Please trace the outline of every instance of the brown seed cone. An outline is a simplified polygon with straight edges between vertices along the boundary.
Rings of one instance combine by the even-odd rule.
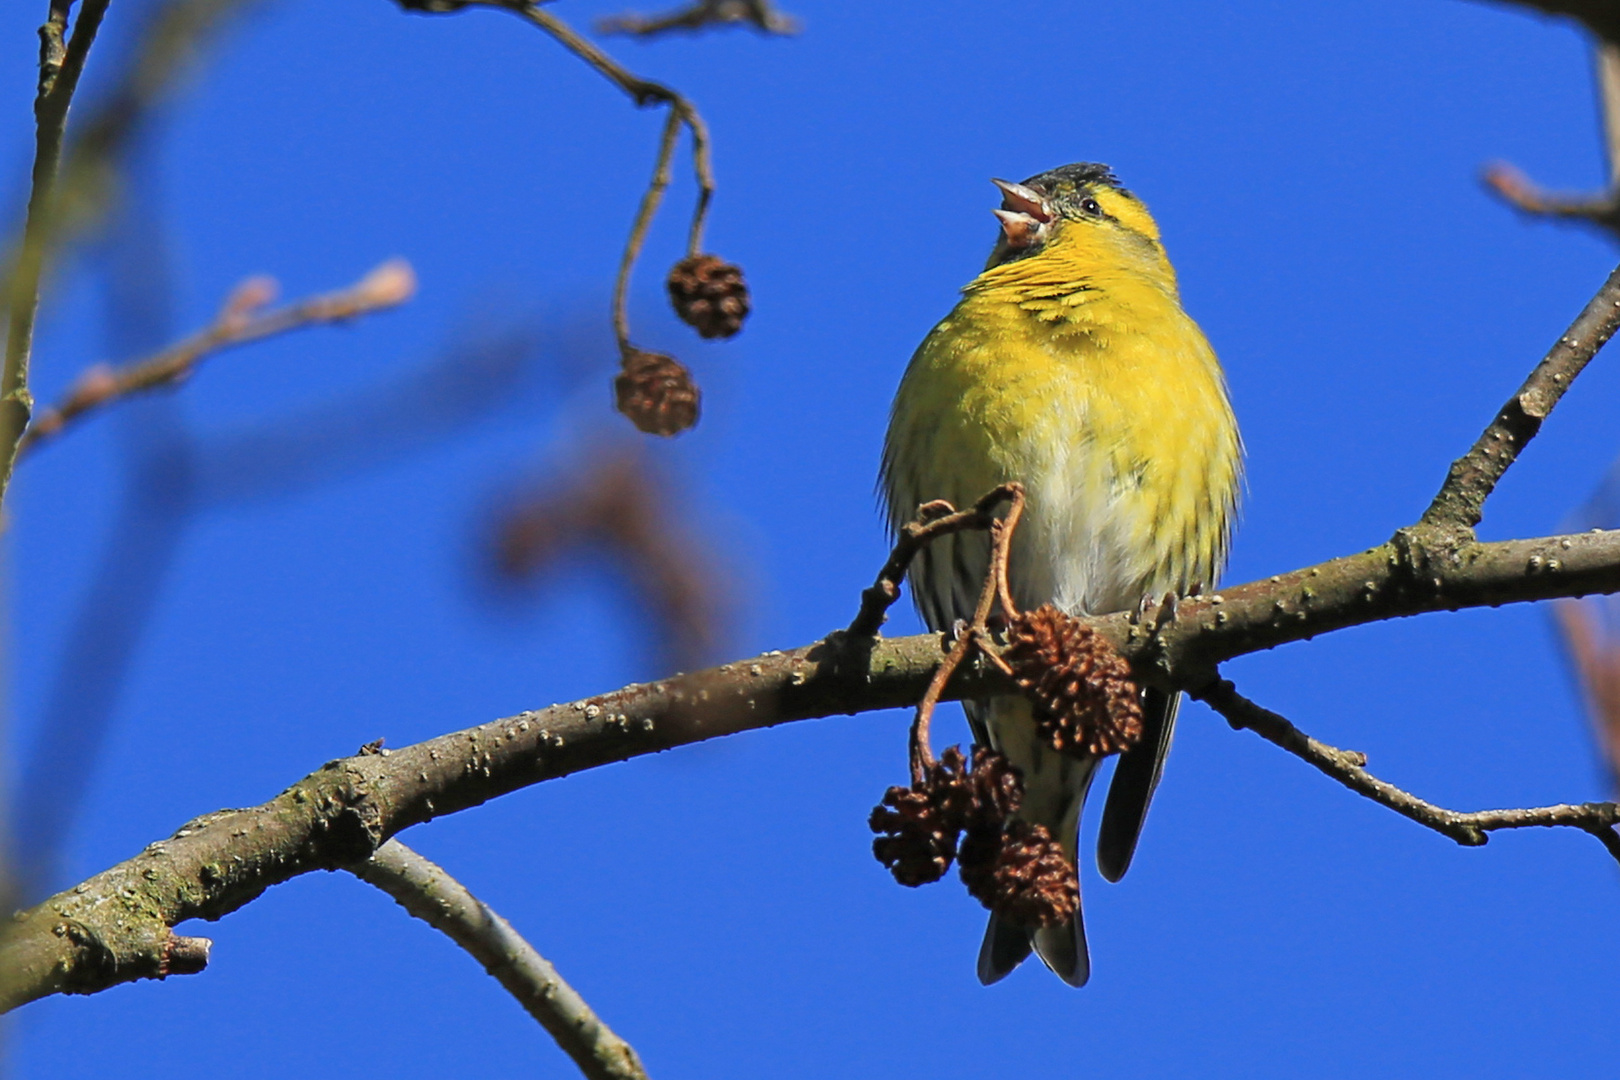
[[[1068,922],[1079,908],[1077,873],[1063,850],[1045,827],[1014,819],[1004,831],[974,830],[962,841],[959,854],[961,878],[971,894],[1000,917],[1024,927],[1049,927]]]
[[[946,821],[930,790],[895,786],[888,789],[880,805],[874,808],[869,818],[869,826],[878,836],[873,842],[873,855],[887,867],[900,885],[915,887],[937,881],[946,873],[956,853],[959,828]]]
[[[738,332],[751,309],[750,296],[740,268],[711,254],[699,254],[683,259],[673,267],[666,282],[674,309],[682,320],[695,328],[702,338],[729,338]]]
[[[1125,751],[1141,740],[1142,712],[1138,688],[1131,679],[1129,665],[1100,634],[1049,604],[1016,617],[1008,629],[1009,646],[1002,657],[1013,669],[1014,678],[1036,705],[1036,720],[1043,736],[1057,751],[1077,755],[1101,755]]]
[[[644,433],[672,436],[693,426],[698,420],[700,408],[700,393],[686,368],[671,356],[629,348],[623,358],[622,370],[614,382],[616,407]]]
[[[1021,804],[1023,785],[1021,774],[1003,755],[984,747],[975,747],[972,771],[966,778],[970,793],[969,809],[963,818],[963,827],[970,831],[992,829],[999,831]]]

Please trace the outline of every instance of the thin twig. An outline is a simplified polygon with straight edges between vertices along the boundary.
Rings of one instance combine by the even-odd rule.
[[[648,230],[671,179],[671,164],[681,125],[679,114],[671,109],[666,120],[660,142],[653,176],[643,196],[625,245],[615,283],[612,302],[612,324],[622,356],[628,356],[632,349],[627,310],[627,293],[631,273],[638,258]]]
[[[152,356],[118,368],[98,364],[84,372],[58,404],[41,411],[19,441],[17,452],[19,458],[37,445],[59,434],[69,423],[131,395],[177,384],[188,378],[205,358],[222,350],[300,328],[343,321],[396,306],[412,296],[417,281],[407,261],[394,258],[379,265],[354,285],[329,293],[309,297],[272,310],[261,310],[274,299],[275,282],[267,278],[251,278],[235,288],[211,326]]]
[[[889,557],[873,585],[862,591],[860,609],[845,632],[852,637],[869,637],[876,634],[886,619],[886,612],[901,597],[900,588],[911,563],[922,548],[938,537],[964,531],[988,530],[993,520],[993,512],[1001,503],[1014,499],[1015,485],[1003,484],[982,497],[969,510],[957,511],[947,502],[939,500],[918,507],[918,518],[902,527]]]
[[[963,629],[947,655],[933,675],[917,707],[909,738],[910,765],[914,784],[921,785],[935,760],[931,750],[930,728],[932,715],[947,685],[970,651],[983,645],[988,635],[988,620],[998,598],[1007,596],[1006,574],[1011,541],[1025,505],[1024,490],[1022,484],[1012,483],[999,487],[980,499],[975,508],[986,505],[994,506],[1005,498],[1011,499],[1005,518],[988,520],[991,548],[986,575],[971,623]],[[1003,613],[1010,619],[1017,614],[1009,605]]]
[[[1612,234],[1620,233],[1620,193],[1612,191],[1594,195],[1557,193],[1543,189],[1512,164],[1498,162],[1486,167],[1481,178],[1486,187],[1521,212],[1532,216],[1584,222],[1601,228]]]
[[[801,28],[798,20],[781,12],[768,0],[698,0],[698,2],[655,16],[628,14],[599,18],[595,25],[598,33],[606,35],[619,34],[644,38],[657,37],[672,31],[696,32],[715,27],[750,26],[761,34],[787,36],[797,34]]]
[[[1620,862],[1620,835],[1613,827],[1620,822],[1620,805],[1612,802],[1555,805],[1531,808],[1460,812],[1437,806],[1368,773],[1365,754],[1339,749],[1308,736],[1285,718],[1240,695],[1230,681],[1218,680],[1190,693],[1207,703],[1236,729],[1248,729],[1296,756],[1353,791],[1466,846],[1485,845],[1489,832],[1507,829],[1566,826],[1580,829],[1598,838],[1613,857]]]
[[[708,212],[715,188],[707,127],[695,106],[684,95],[663,84],[635,75],[594,44],[533,0],[395,0],[403,9],[433,14],[451,13],[471,7],[491,7],[512,12],[537,26],[632,98],[639,108],[662,103],[672,112],[660,139],[658,165],[641,203],[615,284],[613,322],[622,356],[630,351],[628,321],[624,309],[628,282],[647,230],[669,182],[675,139],[672,124],[684,125],[691,136],[694,175],[698,191],[688,235],[687,256],[699,254]]]
[[[60,42],[69,7],[58,0],[52,0],[47,21],[42,28],[41,75],[35,104],[36,144],[23,238],[14,265],[8,268],[7,335],[3,366],[0,370],[0,501],[4,497],[15,463],[18,444],[29,422],[33,404],[28,385],[28,371],[42,280],[55,238],[56,189],[69,107],[109,0],[84,0],[65,49]]]
[[[1532,216],[1577,221],[1603,229],[1613,238],[1620,238],[1620,41],[1599,39],[1594,48],[1594,60],[1600,116],[1608,174],[1608,190],[1596,195],[1561,194],[1544,190],[1511,164],[1497,163],[1487,167],[1481,178],[1489,189],[1518,210]]]
[[[1620,268],[1616,269],[1495,417],[1468,452],[1452,464],[1448,476],[1420,521],[1420,525],[1472,529],[1481,519],[1485,500],[1583,369],[1620,326]]]
[[[647,1080],[647,1075],[634,1049],[609,1028],[573,988],[507,921],[437,865],[394,839],[387,842],[368,860],[347,867],[353,874],[392,896],[407,912],[446,934],[473,957],[533,1016],[590,1080]]]

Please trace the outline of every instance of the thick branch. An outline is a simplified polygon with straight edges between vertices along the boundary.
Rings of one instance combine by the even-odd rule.
[[[1466,454],[1454,462],[1446,480],[1422,518],[1421,525],[1471,529],[1481,520],[1485,499],[1576,378],[1620,326],[1620,268],[1616,269],[1497,415]]]
[[[383,844],[369,860],[349,866],[352,873],[392,896],[406,911],[446,934],[483,965],[556,1040],[589,1080],[648,1080],[635,1050],[607,1026],[555,969],[505,920],[440,867],[394,839]]]
[[[310,870],[346,867],[371,856],[384,841],[402,829],[548,779],[689,743],[798,720],[913,705],[920,699],[943,655],[934,634],[889,640],[838,634],[809,646],[526,713],[386,753],[336,760],[262,806],[204,816],[139,855],[21,914],[0,946],[0,1008],[10,1008],[53,992],[90,993],[133,979],[157,977],[170,928],[189,918],[216,919],[255,899],[265,888]],[[1421,533],[1351,557],[1182,603],[1172,619],[1158,626],[1124,613],[1088,620],[1149,679],[1195,689],[1211,682],[1214,663],[1351,625],[1425,612],[1620,590],[1620,532],[1612,531],[1431,550]],[[948,700],[1008,687],[988,662],[964,664],[943,691]]]
[[[1613,827],[1620,822],[1620,806],[1612,802],[1556,805],[1533,808],[1461,812],[1434,805],[1367,772],[1365,754],[1335,748],[1306,735],[1285,718],[1254,703],[1236,691],[1231,681],[1221,680],[1192,692],[1228,720],[1234,729],[1248,729],[1303,760],[1351,790],[1466,846],[1480,846],[1487,842],[1489,832],[1506,829],[1567,826],[1580,829],[1597,837],[1616,860],[1620,862],[1620,835]]]

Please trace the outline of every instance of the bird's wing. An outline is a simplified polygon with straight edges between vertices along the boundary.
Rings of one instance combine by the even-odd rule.
[[[1110,882],[1119,882],[1130,866],[1153,795],[1161,777],[1166,756],[1170,748],[1181,695],[1150,688],[1144,693],[1143,738],[1137,746],[1120,757],[1110,786],[1098,835],[1098,867],[1103,877]]]

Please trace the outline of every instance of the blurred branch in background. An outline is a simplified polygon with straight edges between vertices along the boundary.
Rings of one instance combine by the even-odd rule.
[[[32,402],[27,381],[42,280],[58,238],[60,214],[57,185],[69,107],[109,0],[86,0],[64,44],[72,0],[51,0],[46,23],[41,28],[40,75],[34,109],[36,124],[35,154],[31,171],[30,190],[22,236],[6,263],[6,293],[7,333],[3,364],[0,368],[0,500],[9,486],[17,445],[31,416]]]
[[[1606,765],[1612,791],[1620,789],[1620,596],[1608,595],[1555,601],[1551,609],[1577,683],[1582,687],[1597,746]],[[1616,462],[1594,495],[1565,522],[1571,532],[1620,527],[1620,461]]]
[[[127,442],[125,497],[83,601],[72,622],[35,745],[22,770],[16,817],[18,848],[26,857],[19,875],[30,895],[52,881],[63,841],[79,817],[135,649],[150,618],[169,567],[191,520],[213,509],[270,496],[286,496],[371,465],[394,461],[444,440],[512,403],[534,364],[534,335],[512,332],[500,337],[458,345],[424,368],[393,383],[320,406],[303,415],[281,417],[258,428],[197,437],[169,414],[130,418],[137,430]]]
[[[1607,231],[1611,239],[1620,239],[1620,38],[1598,41],[1593,50],[1599,104],[1608,172],[1608,186],[1604,192],[1588,195],[1559,194],[1543,190],[1514,165],[1499,162],[1486,167],[1482,178],[1488,189],[1522,212],[1531,216],[1579,222]]]
[[[407,912],[446,934],[473,957],[545,1028],[589,1080],[648,1080],[636,1051],[602,1021],[576,991],[507,921],[437,865],[396,840],[389,840],[368,860],[347,867],[353,874],[392,896]]]
[[[595,23],[596,32],[606,35],[616,34],[646,38],[656,37],[673,31],[696,32],[713,28],[748,26],[763,34],[784,36],[797,34],[802,27],[797,19],[780,11],[768,0],[698,0],[698,2],[657,15],[643,16],[631,13],[600,18]]]
[[[8,331],[4,371],[0,378],[0,499],[8,486],[18,447],[33,410],[27,378],[40,292],[57,252],[92,229],[115,198],[124,157],[143,129],[147,115],[193,67],[207,39],[253,0],[171,0],[149,15],[137,35],[131,59],[112,88],[75,126],[72,140],[64,140],[69,104],[108,0],[85,0],[65,49],[61,41],[72,0],[53,0],[42,37],[40,90],[35,109],[39,127],[28,212],[22,238],[15,245],[7,267]]]
[[[1620,43],[1620,5],[1611,0],[1490,0],[1495,3],[1530,9],[1548,16],[1575,19],[1600,40]]]
[[[670,496],[671,478],[634,445],[594,452],[595,465],[562,484],[546,481],[528,493],[512,498],[495,513],[491,557],[498,579],[514,584],[542,580],[572,556],[593,555],[623,573],[644,600],[646,610],[654,618],[665,670],[692,670],[711,660],[722,642],[728,600],[722,577],[702,554],[710,545],[699,543],[688,523],[676,512],[681,503]]]
[[[191,376],[204,358],[219,351],[292,330],[348,320],[396,306],[408,300],[417,288],[413,270],[404,259],[393,259],[378,265],[356,284],[340,290],[307,298],[273,310],[264,310],[275,298],[279,289],[275,279],[261,276],[248,279],[234,289],[211,326],[148,358],[115,368],[99,363],[84,371],[58,404],[40,411],[18,445],[18,456],[60,433],[68,422],[134,394],[177,385]]]

